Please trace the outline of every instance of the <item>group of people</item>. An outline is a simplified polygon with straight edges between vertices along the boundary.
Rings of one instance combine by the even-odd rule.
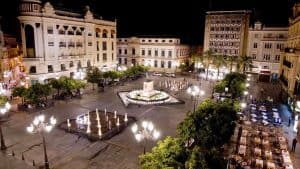
[[[178,91],[187,89],[188,85],[189,87],[189,83],[185,78],[182,80],[169,80],[171,79],[165,80],[161,80],[159,83],[160,88],[164,88],[169,89],[174,91]]]

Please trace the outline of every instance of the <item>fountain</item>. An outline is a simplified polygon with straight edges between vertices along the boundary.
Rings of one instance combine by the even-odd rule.
[[[123,102],[126,106],[131,103],[136,104],[146,105],[151,104],[156,104],[175,103],[181,103],[181,101],[180,101],[174,97],[163,91],[155,90],[153,86],[154,86],[154,82],[153,81],[148,79],[143,84],[143,89],[128,91],[130,92],[124,91],[126,92],[118,92],[119,95]]]

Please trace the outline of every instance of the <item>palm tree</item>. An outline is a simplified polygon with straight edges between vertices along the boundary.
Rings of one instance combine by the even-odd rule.
[[[226,65],[226,61],[223,55],[217,54],[219,55],[214,55],[213,59],[213,63],[214,65],[217,69],[217,77],[219,77],[219,72],[221,67]]]
[[[236,56],[227,56],[226,63],[227,61],[227,65],[230,65],[230,74],[232,71],[234,62],[238,61],[237,60]]]
[[[251,68],[252,64],[252,58],[249,56],[243,55],[245,56],[242,56],[239,58],[237,66],[240,71],[241,69],[244,75],[246,70]]]
[[[201,61],[203,65],[206,70],[206,81],[208,77],[208,70],[212,60],[213,54],[212,50],[211,49],[207,51],[206,51],[202,57],[201,56]]]

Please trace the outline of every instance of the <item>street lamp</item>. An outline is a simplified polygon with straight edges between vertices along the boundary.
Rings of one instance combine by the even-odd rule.
[[[194,102],[193,112],[195,112],[196,106],[196,96],[203,95],[206,93],[202,90],[200,90],[198,86],[192,85],[194,86],[189,86],[187,90],[187,93],[191,95],[192,99]]]
[[[56,119],[52,116],[50,118],[49,123],[47,122],[45,122],[45,117],[44,115],[40,115],[36,117],[35,117],[32,123],[27,127],[27,131],[30,133],[37,133],[41,134],[43,143],[44,154],[45,162],[45,169],[50,169],[47,155],[46,147],[46,143],[44,135],[44,132],[50,132],[52,130],[56,123]]]
[[[132,131],[134,135],[136,140],[139,142],[144,141],[143,148],[143,152],[145,155],[146,149],[145,145],[146,147],[147,140],[157,140],[159,138],[160,134],[160,132],[159,131],[155,129],[155,127],[152,122],[148,121],[142,121],[142,126],[140,130],[139,129],[138,125],[135,122],[131,128]]]
[[[5,143],[2,130],[2,118],[0,121],[0,132],[1,146],[1,150],[6,150],[7,146],[6,148]],[[2,116],[8,112],[11,107],[12,106],[8,103],[10,102],[6,102],[3,108],[2,106],[0,109],[0,112],[1,116]]]

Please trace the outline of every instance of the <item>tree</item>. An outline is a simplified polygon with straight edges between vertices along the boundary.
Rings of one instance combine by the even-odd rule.
[[[223,55],[221,55],[217,54],[219,55],[214,55],[213,58],[213,63],[214,65],[217,69],[217,77],[219,77],[219,72],[221,67],[226,65],[226,63],[225,59]]]
[[[139,156],[141,167],[143,169],[148,169],[152,168],[159,169],[173,169],[184,168],[184,161],[185,163],[187,157],[186,154],[184,146],[181,141],[177,138],[172,138],[168,136],[162,141],[158,141],[158,142],[157,146],[153,147],[152,151],[147,153],[144,155]]]
[[[7,97],[5,96],[0,95],[0,106],[4,106],[5,105],[7,101]]]
[[[59,96],[60,95],[60,91],[63,87],[62,81],[57,79],[51,79],[49,83],[51,86],[53,88],[57,90],[57,95]]]
[[[238,70],[242,70],[243,74],[245,74],[246,70],[251,68],[252,62],[252,60],[250,56],[241,56],[238,60],[238,65],[237,63]]]
[[[92,90],[95,90],[94,86],[96,82],[97,84],[102,77],[102,74],[98,68],[92,68],[94,69],[89,69],[91,70],[87,71],[87,75],[86,78],[88,82],[92,83]]]
[[[13,89],[12,96],[15,97],[21,97],[22,104],[24,104],[25,99],[27,91],[27,89],[26,88],[22,86],[23,87],[17,87]]]
[[[212,61],[213,53],[211,49],[207,51],[206,51],[202,57],[201,58],[202,63],[204,67],[205,69],[206,67],[206,81],[208,77],[208,73],[209,67]]]
[[[209,169],[209,168],[206,161],[205,156],[205,155],[201,150],[199,146],[195,146],[192,151],[191,154],[190,154],[188,159],[185,163],[185,168],[188,169]]]
[[[231,73],[233,68],[233,64],[237,61],[236,56],[227,56],[226,63],[227,61],[227,65],[230,65],[230,73]]]

